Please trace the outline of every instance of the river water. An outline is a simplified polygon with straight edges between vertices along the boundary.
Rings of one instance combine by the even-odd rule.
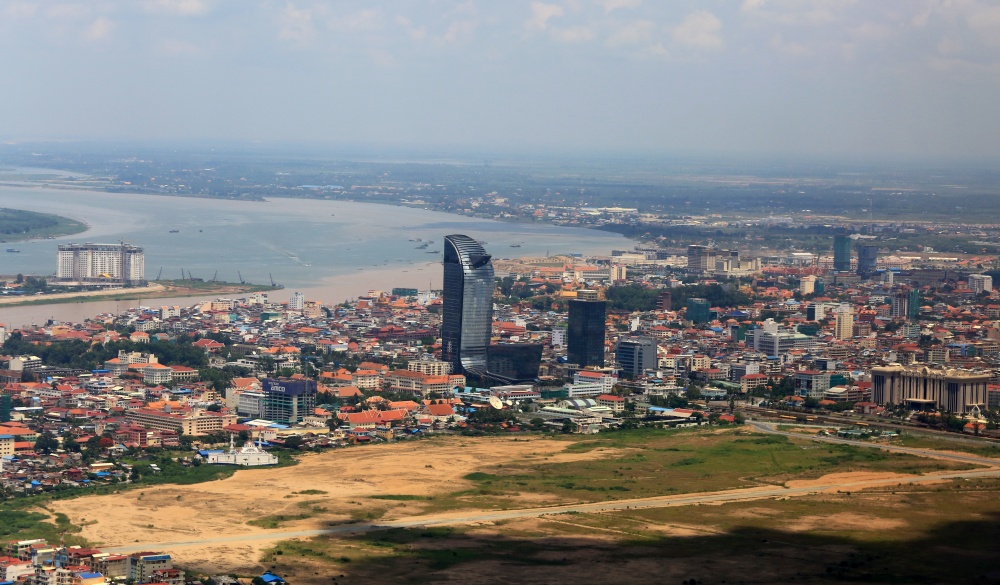
[[[15,247],[20,253],[0,253],[0,274],[54,275],[58,244],[73,242],[115,243],[121,240],[144,247],[147,279],[182,277],[182,271],[199,278],[238,282],[240,275],[248,282],[269,283],[272,278],[287,289],[270,293],[272,299],[285,300],[294,291],[303,291],[309,301],[338,302],[375,288],[408,287],[422,289],[441,286],[440,261],[444,235],[460,232],[485,242],[484,247],[497,258],[569,253],[608,254],[612,248],[629,245],[623,237],[606,232],[533,223],[508,223],[398,206],[352,202],[280,198],[258,202],[23,187],[0,187],[0,206],[63,215],[89,224],[88,232],[60,238],[3,244],[3,248]],[[80,321],[101,312],[113,312],[133,306],[190,305],[196,299],[186,298],[9,307],[0,307],[0,323],[16,326],[47,321]],[[427,241],[433,242],[423,249],[417,247]]]

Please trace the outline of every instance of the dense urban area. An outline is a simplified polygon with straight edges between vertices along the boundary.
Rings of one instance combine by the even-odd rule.
[[[917,222],[815,215],[808,209],[761,216],[663,212],[632,198],[630,208],[598,196],[590,206],[580,191],[560,203],[558,192],[469,195],[427,183],[427,198],[410,186],[397,193],[384,181],[378,186],[296,185],[290,193],[378,200],[513,221],[539,221],[617,231],[633,239],[630,247],[595,256],[571,255],[499,259],[488,243],[455,234],[445,237],[443,290],[377,289],[342,304],[325,304],[293,290],[271,290],[183,306],[139,306],[74,323],[54,322],[16,328],[0,325],[0,497],[1,536],[36,535],[9,543],[0,559],[0,583],[96,585],[107,582],[236,584],[240,575],[185,571],[166,550],[119,552],[76,540],[65,514],[48,523],[32,505],[84,493],[103,494],[167,483],[187,484],[228,477],[238,468],[293,465],[302,454],[382,443],[419,442],[441,437],[578,437],[664,429],[738,429],[750,421],[775,431],[797,424],[821,436],[890,445],[909,438],[973,443],[990,454],[1000,438],[1000,300],[993,288],[1000,226],[939,219]],[[18,275],[2,283],[4,295],[34,295],[61,286],[144,285],[143,248],[124,244],[60,245],[56,275]],[[201,171],[180,185],[175,169],[168,184],[144,174],[108,176],[103,187],[175,194],[253,195],[253,187],[223,192]],[[252,579],[254,584],[284,582],[274,566]]]

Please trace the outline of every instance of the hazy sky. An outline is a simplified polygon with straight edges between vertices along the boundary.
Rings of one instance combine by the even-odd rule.
[[[764,0],[691,2],[679,0],[367,0],[347,1],[157,0],[0,0],[0,139],[83,138],[114,139],[215,139],[352,142],[538,150],[854,154],[1000,157],[1000,2],[969,0]]]

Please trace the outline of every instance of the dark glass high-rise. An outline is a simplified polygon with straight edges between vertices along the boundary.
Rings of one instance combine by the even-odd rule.
[[[444,255],[442,328],[442,360],[451,362],[456,372],[484,375],[487,370],[487,350],[491,337],[494,283],[494,271],[490,256],[479,242],[467,236],[455,234],[445,236]]]
[[[567,333],[567,360],[582,367],[593,366],[604,367],[604,359],[606,326],[606,302],[594,300],[570,300]]]

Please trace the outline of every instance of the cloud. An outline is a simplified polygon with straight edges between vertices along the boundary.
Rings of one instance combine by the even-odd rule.
[[[190,56],[202,54],[202,49],[198,45],[177,39],[166,39],[158,44],[158,49],[160,53],[171,55],[179,55]]]
[[[768,45],[778,52],[787,56],[796,57],[804,57],[809,56],[813,53],[808,47],[800,43],[793,41],[785,40],[781,33],[775,35],[768,41]]]
[[[181,15],[199,15],[207,12],[207,5],[201,0],[146,0],[145,5],[147,10],[154,12],[163,12]]]
[[[836,21],[844,10],[854,4],[856,0],[745,0],[741,6],[741,11],[762,20],[790,26],[827,24]]]
[[[376,30],[380,28],[382,24],[381,13],[378,9],[365,9],[352,13],[338,19],[330,25],[334,30],[350,32],[364,32]]]
[[[616,29],[609,37],[606,43],[609,47],[614,47],[635,45],[649,41],[652,39],[656,26],[654,22],[646,20],[638,20],[623,24]]]
[[[441,44],[451,44],[467,42],[473,38],[475,32],[479,25],[479,21],[475,20],[459,20],[451,23],[448,28],[437,40]]]
[[[94,41],[106,40],[109,37],[115,26],[114,22],[103,16],[102,16],[95,19],[86,30],[84,35],[87,40]]]
[[[83,5],[66,3],[50,4],[46,9],[45,16],[52,19],[78,19],[86,17],[90,14],[90,7]]]
[[[719,34],[722,27],[721,21],[713,14],[707,11],[698,11],[687,16],[682,23],[672,29],[672,36],[675,43],[698,49],[709,50],[720,50],[725,47],[725,43]]]
[[[301,44],[309,43],[315,36],[315,28],[311,11],[306,9],[300,9],[289,3],[281,13],[280,22],[280,28],[278,34],[279,39],[286,40]]]
[[[601,0],[600,4],[604,6],[605,14],[609,14],[615,10],[624,9],[636,8],[640,6],[643,0]]]
[[[529,30],[543,31],[547,29],[549,20],[553,18],[559,17],[564,14],[564,9],[561,5],[548,4],[541,2],[532,2],[531,7],[532,16],[525,22],[524,27]]]
[[[597,35],[590,28],[582,26],[559,28],[552,28],[550,33],[553,38],[561,42],[572,43],[591,41]]]
[[[425,27],[414,25],[410,19],[402,15],[397,15],[395,18],[395,22],[406,31],[410,38],[415,41],[421,41],[427,37],[427,31]]]
[[[10,18],[28,18],[35,15],[37,9],[37,5],[33,3],[14,0],[7,3],[4,12],[4,16]]]

